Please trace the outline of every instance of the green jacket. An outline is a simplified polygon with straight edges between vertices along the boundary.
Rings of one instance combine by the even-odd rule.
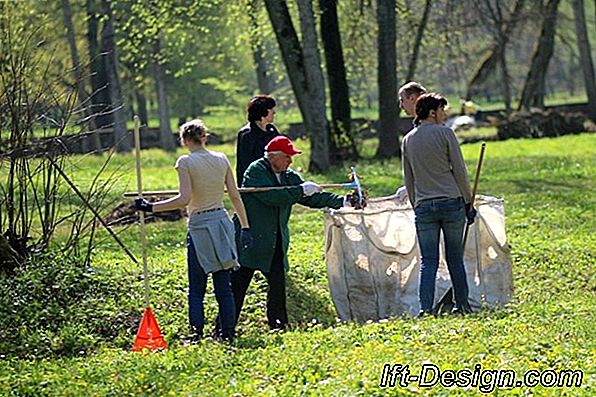
[[[249,250],[239,249],[239,262],[243,266],[269,273],[277,238],[281,238],[284,257],[284,266],[287,272],[289,265],[287,255],[290,239],[288,224],[293,204],[298,203],[313,208],[340,208],[343,204],[343,197],[329,192],[322,192],[316,193],[309,197],[303,196],[302,188],[298,185],[304,182],[298,173],[290,169],[281,173],[279,183],[267,159],[262,158],[252,163],[244,174],[242,187],[293,186],[289,188],[264,192],[248,193],[242,193],[242,197],[246,210],[252,234],[254,238],[253,246]],[[240,225],[237,219],[235,219],[237,244],[240,248],[239,237]]]

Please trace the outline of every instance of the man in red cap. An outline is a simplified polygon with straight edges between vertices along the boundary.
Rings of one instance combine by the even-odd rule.
[[[243,176],[243,187],[262,187],[287,186],[287,188],[254,193],[243,193],[242,197],[246,210],[254,239],[253,247],[239,251],[240,269],[232,273],[231,283],[234,295],[237,319],[241,311],[246,292],[256,269],[260,270],[268,282],[267,302],[267,314],[268,324],[271,329],[284,329],[288,324],[286,306],[285,273],[289,267],[287,255],[290,239],[288,224],[292,206],[297,203],[313,208],[331,207],[336,209],[348,204],[350,198],[327,192],[323,192],[320,186],[313,182],[303,180],[298,173],[289,168],[294,155],[301,153],[286,136],[281,135],[274,138],[265,146],[265,156],[251,163]],[[239,238],[240,224],[236,222],[237,239]]]

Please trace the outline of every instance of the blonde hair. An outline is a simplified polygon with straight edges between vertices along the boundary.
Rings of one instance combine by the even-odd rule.
[[[202,138],[209,135],[207,128],[204,123],[201,119],[195,119],[185,123],[181,125],[179,129],[179,133],[181,140],[186,140],[195,142],[200,143]]]

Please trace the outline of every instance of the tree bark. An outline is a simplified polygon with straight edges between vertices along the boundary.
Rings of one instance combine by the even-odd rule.
[[[376,155],[381,158],[400,156],[401,152],[398,139],[398,109],[396,63],[396,21],[395,0],[379,0],[377,6],[377,20],[379,28],[378,35],[378,48],[377,52],[378,60],[379,119],[378,127],[379,145]]]
[[[258,0],[248,0],[249,14],[251,27],[250,36],[250,40],[252,49],[253,57],[256,67],[257,83],[258,81],[259,92],[263,94],[270,94],[273,90],[273,84],[269,76],[265,54],[259,27],[257,14],[258,4]]]
[[[137,88],[135,91],[135,98],[137,103],[138,111],[138,115],[140,119],[140,121],[142,125],[146,125],[148,124],[148,120],[147,101],[145,96],[141,89]]]
[[[351,113],[349,87],[347,82],[337,10],[337,0],[319,0],[321,15],[320,25],[325,57],[330,97],[332,121],[332,131],[329,142],[330,146],[330,159],[333,164],[338,164],[345,160],[358,159],[358,153],[351,130]]]
[[[311,161],[309,167],[311,171],[323,172],[328,170],[330,166],[329,145],[329,125],[326,114],[325,86],[318,44],[318,38],[312,4],[312,0],[297,0],[299,12],[299,16],[302,33],[302,44],[307,85],[309,94],[309,102],[312,119],[311,126]]]
[[[310,45],[303,50],[292,22],[286,2],[278,0],[264,0],[277,39],[285,66],[306,128],[309,132],[311,144],[311,153],[309,169],[313,171],[326,171],[329,167],[328,134],[328,124],[325,113],[324,87],[318,52],[316,34],[314,27],[314,17],[312,13],[312,6],[308,0],[299,0],[299,6],[302,24],[303,42],[311,41]],[[307,15],[310,8],[310,17]],[[309,26],[309,17],[311,21]]]
[[[96,130],[96,125],[90,108],[91,104],[90,99],[85,90],[85,80],[76,44],[74,27],[72,20],[72,12],[69,0],[62,0],[62,4],[63,18],[72,61],[78,100],[79,104],[83,110],[88,128],[90,133],[91,151],[98,154],[101,148],[101,144],[99,134]]]
[[[594,64],[591,55],[591,48],[586,27],[584,0],[573,0],[572,3],[574,14],[575,27],[581,64],[588,98],[588,107],[590,111],[589,117],[596,122],[596,82],[594,72]]]
[[[505,107],[505,113],[508,117],[512,112],[511,101],[511,89],[510,76],[508,71],[506,55],[506,48],[504,44],[500,48],[500,53],[498,57],[499,58],[501,73],[501,89],[503,100]]]
[[[113,116],[109,111],[110,99],[108,89],[108,82],[107,73],[104,60],[105,55],[100,52],[99,35],[99,29],[100,13],[95,0],[86,0],[87,24],[87,41],[91,72],[91,85],[92,89],[91,98],[91,111],[95,118],[95,123],[98,129],[104,129],[111,128],[114,122]]]
[[[154,75],[156,86],[159,118],[160,132],[160,144],[161,148],[167,151],[174,151],[176,147],[170,124],[170,118],[167,100],[165,74],[165,68],[160,59],[161,43],[161,38],[158,33],[158,37],[154,45],[154,54],[155,60],[154,65]]]
[[[102,0],[102,12],[105,18],[104,25],[102,31],[102,52],[106,54],[104,58],[108,81],[108,89],[114,121],[113,128],[116,147],[118,151],[131,151],[131,140],[127,132],[125,111],[122,96],[121,86],[118,72],[119,70],[119,64],[114,37],[114,33],[113,16],[111,6],[108,0]]]
[[[557,11],[560,0],[548,0],[544,13],[543,24],[537,45],[532,58],[531,66],[525,81],[520,100],[519,109],[528,109],[532,107],[544,108],[545,82],[545,78],[550,60],[552,56],[554,48],[554,38],[556,29]]]

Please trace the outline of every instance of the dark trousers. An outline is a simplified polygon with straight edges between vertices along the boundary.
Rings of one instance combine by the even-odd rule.
[[[267,317],[270,329],[284,329],[288,323],[286,304],[285,273],[283,252],[280,239],[277,239],[276,244],[275,251],[269,272],[263,272],[268,284],[267,299]],[[239,270],[232,272],[231,281],[232,288],[236,310],[236,322],[237,322],[243,305],[247,290],[254,274],[255,269],[240,266]]]

